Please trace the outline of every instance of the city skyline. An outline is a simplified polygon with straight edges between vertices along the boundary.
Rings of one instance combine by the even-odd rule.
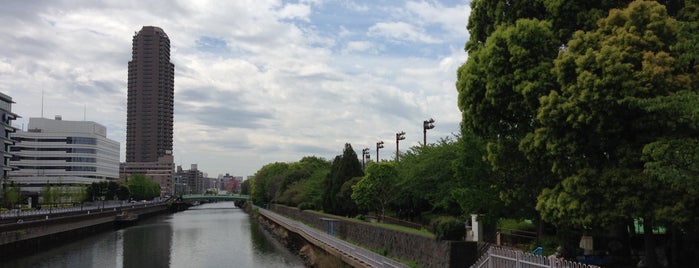
[[[176,165],[196,164],[213,177],[219,174],[251,175],[266,163],[298,161],[304,156],[315,155],[329,160],[341,153],[344,143],[349,142],[358,152],[382,140],[392,149],[396,132],[406,131],[406,140],[401,141],[401,151],[422,143],[422,121],[434,117],[436,127],[427,132],[427,143],[458,133],[461,115],[456,103],[456,70],[467,58],[462,46],[468,39],[466,24],[470,10],[468,2],[455,1],[361,2],[320,1],[240,3],[186,3],[170,2],[162,7],[157,2],[81,3],[48,2],[41,3],[10,2],[1,12],[0,41],[7,45],[0,51],[0,91],[14,98],[13,111],[22,117],[13,124],[26,128],[27,118],[60,115],[66,120],[87,120],[103,124],[110,130],[109,137],[121,143],[121,161],[125,159],[127,99],[127,63],[131,56],[131,37],[144,25],[155,25],[165,30],[172,41],[171,61],[177,66],[175,73],[174,155]],[[383,149],[381,159],[392,159],[394,154]]]

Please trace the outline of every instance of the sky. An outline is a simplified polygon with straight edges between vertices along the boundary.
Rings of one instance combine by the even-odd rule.
[[[125,157],[127,90],[127,64],[131,59],[132,37],[144,26],[158,26],[166,32],[171,42],[171,62],[175,64],[174,153],[175,163],[187,170],[192,163],[212,177],[227,173],[237,176],[251,176],[264,165],[275,162],[295,162],[306,156],[317,156],[331,161],[349,142],[360,157],[363,148],[369,148],[371,159],[376,160],[376,143],[383,140],[386,146],[378,152],[381,160],[395,159],[396,133],[405,131],[405,138],[399,145],[402,152],[423,142],[423,120],[433,118],[435,127],[427,132],[428,144],[458,134],[461,115],[457,105],[456,71],[468,58],[463,48],[469,36],[466,27],[470,9],[468,1],[351,1],[317,0],[282,1],[270,0],[230,1],[58,1],[4,1],[0,15],[0,91],[13,98],[12,110],[21,117],[12,124],[26,130],[29,118],[62,116],[63,120],[94,121],[107,127],[107,137],[120,143],[122,162]]]

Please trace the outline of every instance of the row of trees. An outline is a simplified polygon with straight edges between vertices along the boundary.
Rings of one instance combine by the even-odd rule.
[[[427,224],[434,216],[445,215],[457,216],[477,211],[485,211],[498,200],[497,193],[488,186],[478,187],[482,177],[491,175],[489,164],[483,158],[485,149],[481,140],[472,135],[441,139],[438,143],[413,147],[401,155],[400,162],[370,162],[364,171],[352,144],[345,144],[342,155],[336,156],[332,162],[313,156],[305,157],[298,162],[288,163],[273,163],[263,166],[252,179],[245,182],[251,184],[251,196],[254,201],[266,203],[271,202],[306,208],[321,209],[326,212],[344,216],[354,216],[361,213],[376,212],[380,215],[384,215],[389,211],[391,215]]]
[[[55,185],[48,183],[40,190],[40,201],[44,207],[51,207],[60,204],[65,204],[80,203],[85,201],[106,200],[126,200],[130,199],[143,200],[148,200],[159,196],[161,191],[158,183],[141,174],[136,174],[131,176],[127,184],[113,181],[107,181],[95,182],[89,185],[77,187],[67,186],[60,182]],[[7,208],[14,208],[19,204],[25,202],[27,197],[22,194],[19,186],[12,181],[5,179],[4,186],[0,194],[0,206]]]

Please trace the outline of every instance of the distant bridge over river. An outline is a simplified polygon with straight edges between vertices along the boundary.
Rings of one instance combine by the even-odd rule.
[[[193,201],[246,201],[250,199],[248,195],[182,195],[181,200],[186,202]]]

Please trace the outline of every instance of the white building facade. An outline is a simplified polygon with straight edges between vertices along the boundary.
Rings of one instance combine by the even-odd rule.
[[[59,185],[70,187],[85,185],[105,180],[117,180],[119,176],[119,160],[120,144],[106,137],[106,127],[97,123],[89,121],[63,121],[58,115],[55,120],[43,118],[30,118],[27,131],[17,131],[10,136],[16,144],[10,148],[13,155],[10,164],[19,170],[11,171],[9,175],[10,179],[19,184],[23,191],[40,192],[47,182],[55,186]]]

